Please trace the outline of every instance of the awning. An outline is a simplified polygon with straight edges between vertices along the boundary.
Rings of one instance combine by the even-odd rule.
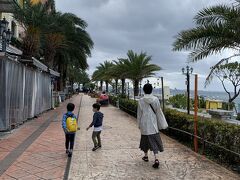
[[[57,72],[49,68],[44,64],[38,60],[36,58],[32,57],[32,60],[22,59],[19,60],[20,62],[30,64],[30,65],[39,69],[42,71],[46,72],[50,74],[55,77],[60,77],[60,73]]]
[[[56,77],[60,77],[60,73],[57,72],[49,68],[44,64],[35,58],[33,56],[32,59],[28,60],[29,59],[19,59],[19,61],[23,63],[30,64],[30,65],[39,69],[42,71],[49,73],[53,76]],[[11,45],[9,45],[6,50],[7,52],[8,53],[15,56],[20,56],[22,55],[22,51]],[[2,42],[0,39],[0,53],[2,50]]]
[[[9,45],[8,47],[7,45],[6,52],[14,55],[21,56],[22,55],[22,51],[11,45]],[[2,40],[0,40],[0,51],[2,51]]]
[[[60,73],[55,71],[51,69],[49,69],[50,74],[56,77],[60,77]]]

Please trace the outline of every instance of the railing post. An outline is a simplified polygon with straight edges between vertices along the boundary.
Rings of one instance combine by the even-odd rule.
[[[163,77],[161,77],[162,91],[162,109],[164,114],[165,110],[165,106],[164,103],[165,105],[164,98],[164,90]]]
[[[205,127],[202,133],[202,147],[203,145],[202,150],[202,155],[206,154],[205,153]]]
[[[118,109],[119,107],[119,97],[116,102],[116,105]]]
[[[195,74],[195,94],[194,109],[194,149],[197,154],[198,150],[198,146],[197,131],[197,124],[198,116],[197,118],[198,108],[198,76],[199,75]]]

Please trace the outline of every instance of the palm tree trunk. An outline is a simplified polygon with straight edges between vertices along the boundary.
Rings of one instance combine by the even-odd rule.
[[[66,73],[66,68],[64,64],[59,64],[60,79],[59,82],[60,80],[59,85],[59,89],[57,90],[62,91],[63,91],[64,87],[65,87]]]
[[[23,39],[23,46],[22,44],[23,53],[22,57],[25,59],[31,60],[31,58],[36,56],[40,47],[40,33],[39,29],[35,28],[31,26],[30,26],[25,33],[25,37]]]
[[[122,95],[126,94],[125,89],[125,79],[121,79],[122,83],[122,93],[121,91]]]
[[[45,64],[48,65],[49,68],[54,69],[54,57],[56,53],[56,52],[53,51],[55,50],[45,50],[47,51],[51,51],[47,53],[46,51],[46,53],[44,61]]]
[[[72,80],[70,80],[71,89],[71,93],[75,92],[74,91],[74,88],[73,87],[74,81]]]
[[[66,85],[67,73],[67,66],[65,66],[67,65],[63,66],[63,70],[64,68],[63,73],[63,89],[62,89],[63,91],[65,87],[66,89]]]
[[[108,94],[108,81],[105,81],[106,85],[106,91]]]
[[[103,89],[103,81],[100,81],[100,91],[104,90]]]
[[[138,96],[139,94],[139,80],[134,80],[134,96]]]
[[[115,79],[115,94],[118,94],[118,79]]]

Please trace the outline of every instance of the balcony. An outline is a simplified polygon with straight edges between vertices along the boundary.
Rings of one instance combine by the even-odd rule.
[[[13,11],[13,5],[16,3],[18,3],[17,0],[0,0],[0,12],[8,13],[12,13]]]

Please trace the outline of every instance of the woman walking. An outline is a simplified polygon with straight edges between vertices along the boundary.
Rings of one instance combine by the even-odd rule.
[[[143,98],[141,98],[138,102],[138,108],[137,115],[138,125],[141,132],[140,149],[144,151],[145,155],[142,159],[146,162],[148,162],[148,152],[149,150],[153,151],[155,158],[154,164],[151,166],[154,168],[158,168],[159,166],[159,161],[157,157],[158,151],[163,153],[163,146],[161,138],[159,132],[160,129],[166,129],[168,126],[167,122],[161,109],[159,99],[151,94],[153,89],[152,85],[148,83],[144,85],[143,90],[145,94]]]

